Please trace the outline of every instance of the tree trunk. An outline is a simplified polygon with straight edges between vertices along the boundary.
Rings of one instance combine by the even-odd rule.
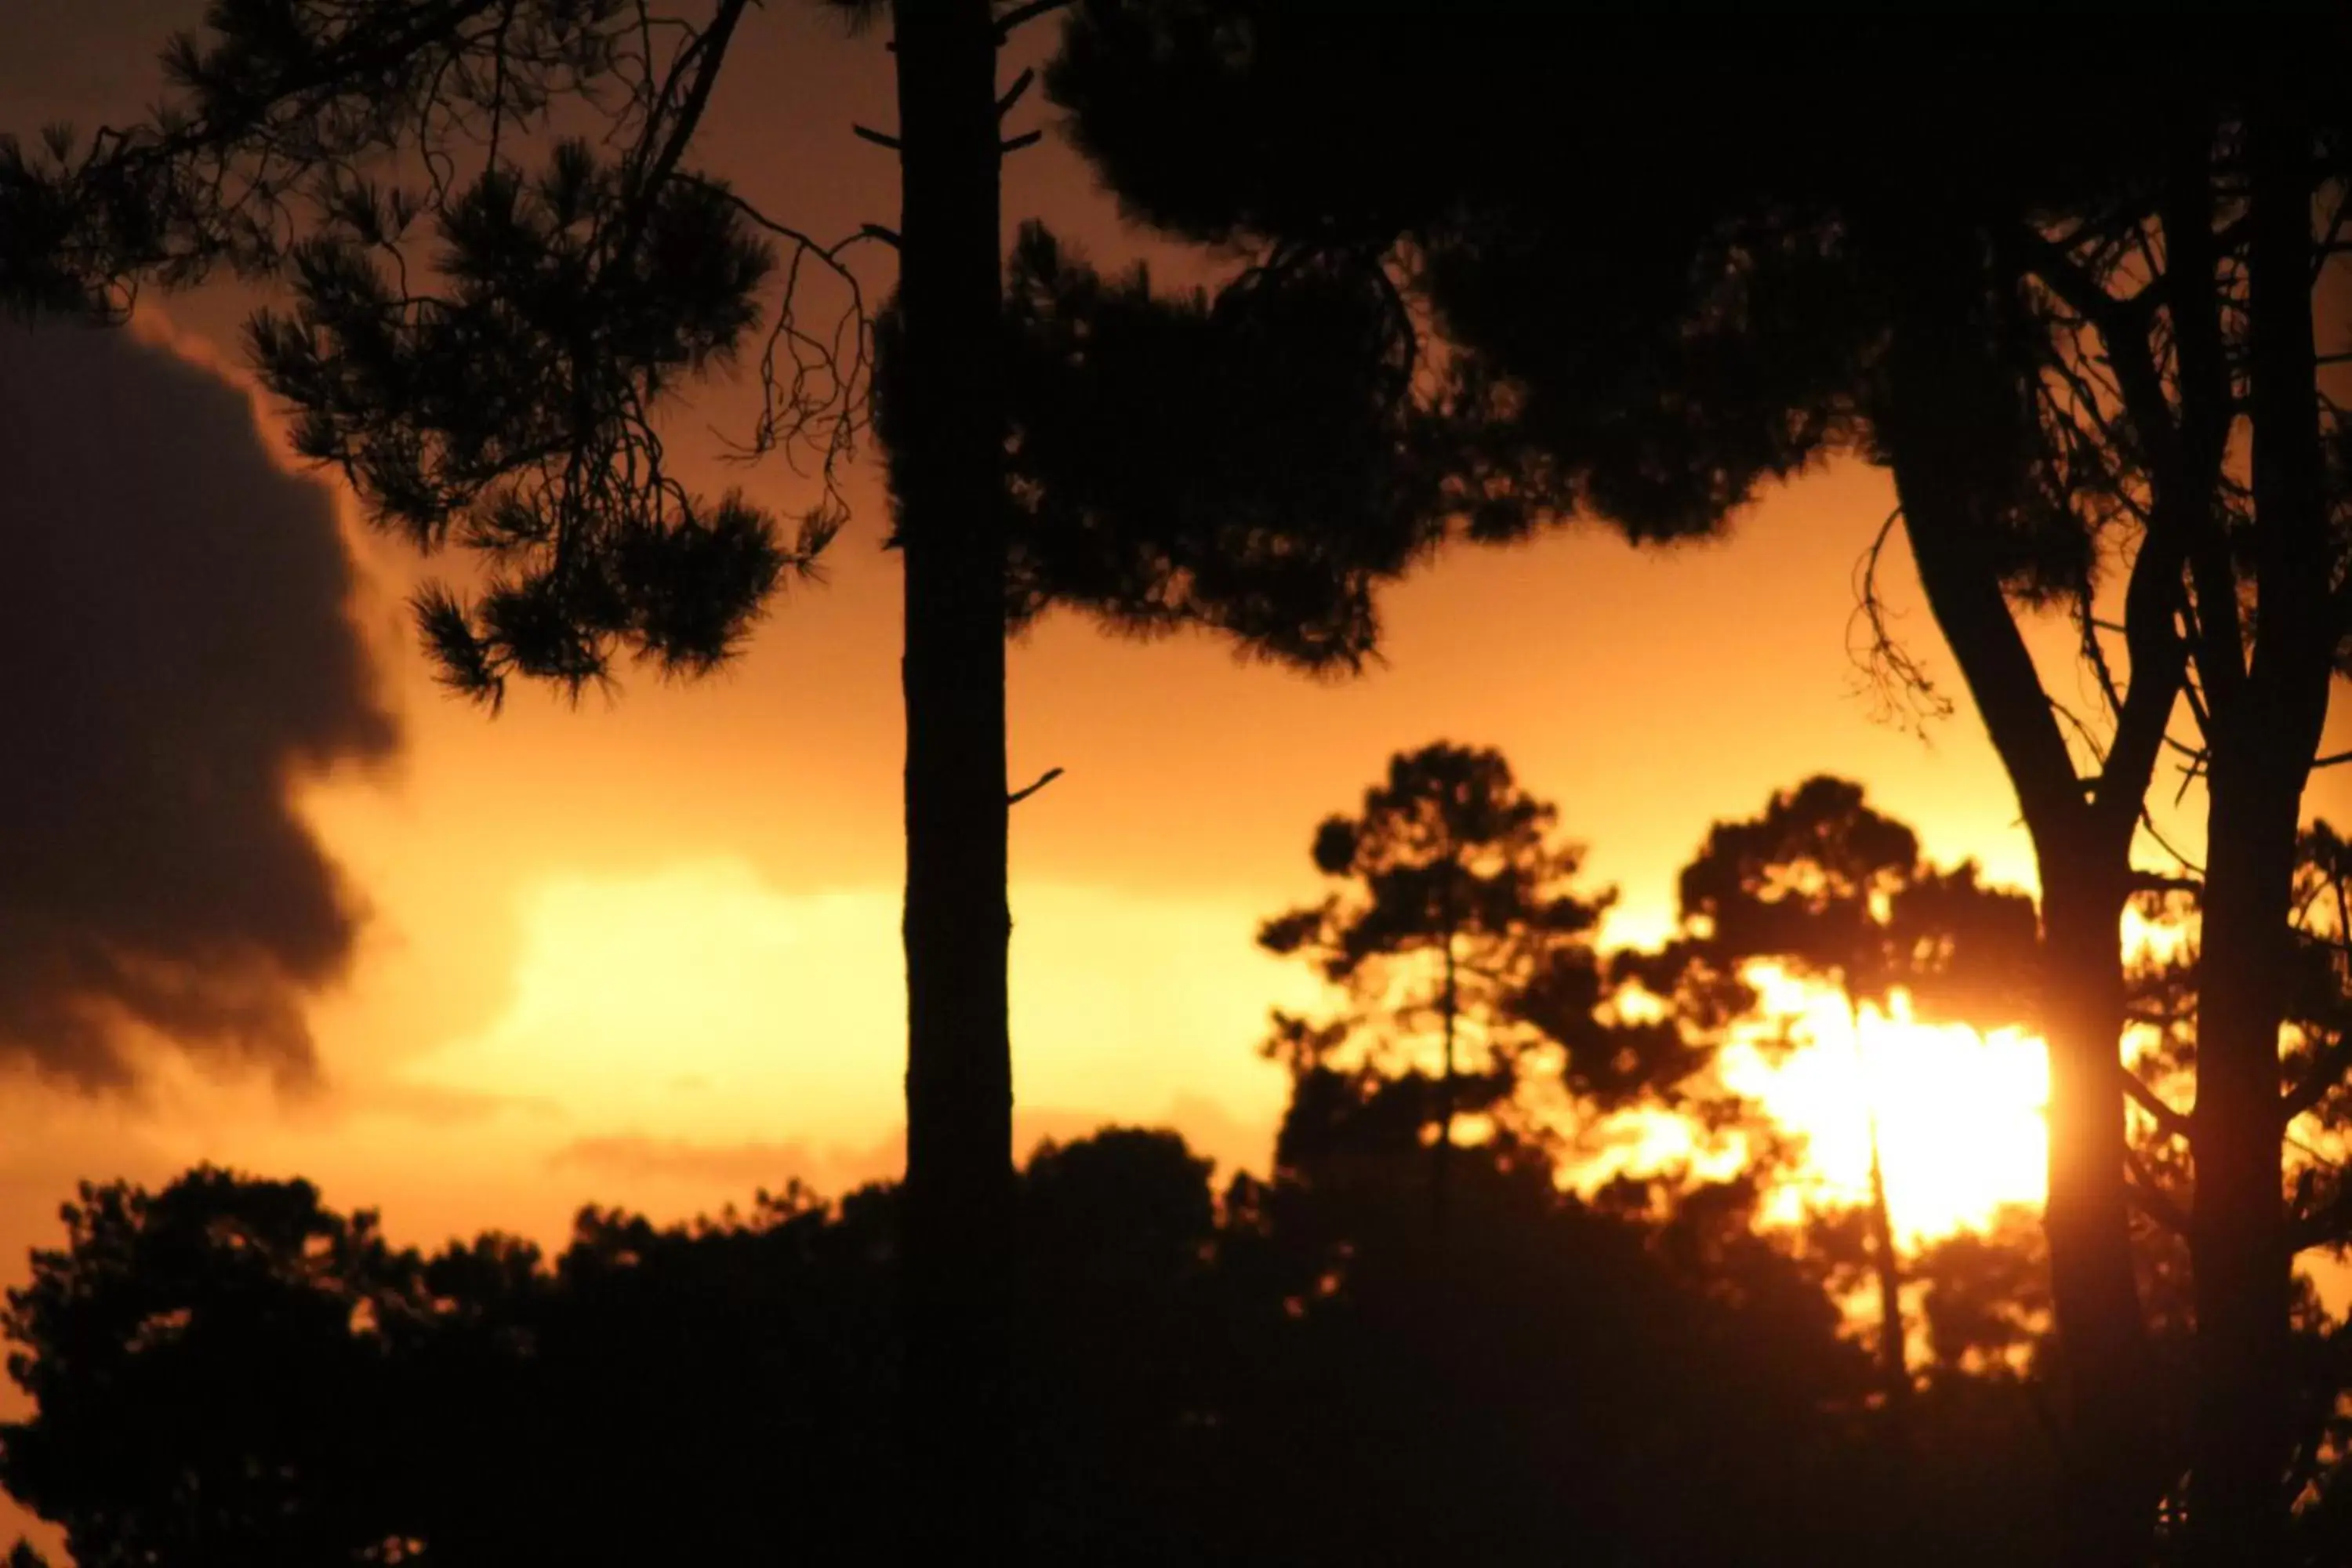
[[[1861,1008],[1849,994],[1846,1001],[1856,1070],[1864,1094],[1869,1151],[1869,1238],[1872,1269],[1876,1282],[1881,1317],[1879,1357],[1886,1409],[1898,1441],[1907,1442],[1906,1412],[1913,1391],[1907,1363],[1906,1331],[1901,1300],[1901,1263],[1896,1247],[1884,1176],[1878,1113],[1869,1091],[1868,1065],[1863,1049]]]
[[[2255,515],[2256,639],[2236,702],[2214,709],[2199,998],[2195,1209],[2192,1232],[2198,1326],[2189,1513],[2193,1562],[2260,1567],[2283,1561],[2290,1423],[2290,1279],[2282,1190],[2279,1045],[2300,799],[2320,737],[2336,648],[2325,458],[2319,425],[2312,295],[2311,132],[2290,117],[2259,114],[2249,128],[2248,389]]]
[[[2156,1503],[2165,1485],[2156,1444],[2153,1371],[2136,1282],[2126,1182],[2126,1128],[2119,1051],[2124,1012],[2120,927],[2124,879],[2103,867],[2082,870],[2044,848],[2040,868],[2043,889],[2044,1028],[2050,1059],[2049,1173],[2044,1225],[2050,1250],[2068,1500],[2069,1561],[2087,1564],[2138,1564],[2146,1561]]]
[[[1448,903],[1449,927],[1444,935],[1444,973],[1442,1004],[1443,1024],[1443,1058],[1439,1085],[1437,1124],[1438,1135],[1433,1149],[1433,1233],[1441,1245],[1447,1231],[1454,1128],[1458,1090],[1456,1045],[1459,997],[1454,931],[1451,928],[1451,897]]]
[[[904,569],[907,878],[903,928],[908,996],[908,1154],[903,1228],[906,1442],[911,1504],[904,1525],[918,1563],[985,1563],[1018,1561],[1010,1341],[1014,1237],[1006,967],[1009,943],[1004,683],[1004,544],[1002,531],[1001,251],[994,27],[989,0],[895,0],[903,189],[890,469]]]
[[[1888,1414],[1898,1425],[1904,1421],[1913,1390],[1907,1363],[1906,1323],[1901,1300],[1901,1265],[1895,1244],[1883,1170],[1877,1118],[1874,1110],[1870,1119],[1870,1148],[1871,1239],[1881,1314],[1880,1361]]]
[[[2284,1224],[2278,1047],[2281,994],[2299,787],[2281,791],[2217,758],[2212,776],[2199,992],[2197,1095],[2192,1122],[2196,1180],[2191,1232],[2197,1327],[2189,1514],[2196,1563],[2257,1568],[2284,1560],[2282,1478],[2287,1464],[2290,1268]]]

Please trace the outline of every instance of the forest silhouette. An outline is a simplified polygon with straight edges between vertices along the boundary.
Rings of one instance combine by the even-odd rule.
[[[1022,1536],[1043,1561],[1344,1563],[1436,1556],[1478,1562],[2053,1562],[2053,1453],[2032,1394],[2049,1325],[2031,1228],[1959,1235],[1895,1260],[1882,1207],[1827,1205],[1768,1224],[1761,1211],[1798,1151],[1716,1070],[1762,1001],[1740,976],[1756,951],[1849,949],[1866,880],[1968,887],[1992,917],[1898,946],[1959,974],[1970,950],[2011,935],[2013,896],[1917,868],[1911,838],[1843,780],[1817,779],[1777,797],[1759,820],[1718,825],[1683,879],[1688,930],[1661,950],[1598,951],[1591,934],[1607,893],[1573,891],[1577,855],[1495,752],[1439,744],[1398,756],[1358,817],[1334,816],[1313,837],[1315,868],[1349,885],[1328,902],[1270,919],[1260,940],[1350,980],[1331,1018],[1274,1017],[1261,1049],[1286,1066],[1292,1089],[1268,1177],[1213,1174],[1174,1131],[1119,1127],[1033,1151],[1018,1180],[1017,1407],[1003,1435],[1024,1482]],[[898,1505],[901,1188],[881,1183],[829,1201],[795,1184],[683,1226],[591,1206],[559,1255],[493,1232],[425,1255],[388,1244],[376,1215],[330,1210],[311,1185],[198,1166],[159,1190],[87,1183],[3,1319],[34,1416],[0,1431],[0,1482],[66,1529],[77,1563],[895,1561],[910,1552]],[[1563,1186],[1596,1131],[1641,1113],[1693,1117],[1739,1154],[1736,1174],[1706,1179],[1689,1158]],[[1918,1280],[1919,1321],[1880,1325],[1927,1348],[1927,1366],[1882,1365],[1852,1310],[1865,1279]],[[1802,900],[1778,899],[1743,844],[1784,868],[1798,837],[1840,870]]]
[[[681,1228],[592,1209],[556,1259],[495,1235],[423,1258],[292,1184],[200,1168],[162,1192],[89,1184],[6,1317],[34,1415],[0,1437],[0,1476],[93,1564],[625,1560],[2329,1563],[2347,1558],[2343,1354],[2303,1258],[2346,1247],[2352,855],[2303,808],[2352,625],[2352,443],[2340,413],[2352,156],[2340,15],[2285,16],[2124,41],[2086,19],[1960,13],[1906,20],[1544,19],[1507,0],[830,0],[893,58],[898,122],[853,132],[897,159],[898,217],[820,237],[706,163],[705,113],[763,5],[709,0],[663,16],[626,0],[220,0],[163,55],[169,92],[146,121],[0,147],[0,300],[20,314],[121,322],[141,293],[234,277],[265,290],[244,347],[303,458],[340,477],[380,530],[467,565],[414,602],[415,630],[448,688],[495,710],[517,680],[578,696],[633,665],[694,677],[730,659],[787,579],[814,576],[843,524],[847,465],[877,446],[904,587],[906,1176],[830,1204],[800,1190]],[[1379,656],[1381,590],[1438,554],[1587,523],[1649,546],[1722,535],[1765,488],[1835,459],[1884,469],[1899,504],[1856,574],[1863,665],[1897,722],[1956,712],[1888,617],[1876,574],[1896,530],[2032,846],[2032,893],[1937,862],[1849,780],[1805,779],[1705,837],[1662,944],[1606,947],[1578,848],[1492,750],[1420,749],[1312,837],[1326,899],[1269,916],[1257,939],[1330,984],[1333,1011],[1272,1021],[1292,1095],[1268,1174],[1222,1189],[1171,1134],[1119,1129],[1013,1161],[1008,815],[1052,781],[1007,778],[1006,638],[1059,607],[1132,636],[1205,629],[1248,656],[1341,677]],[[1723,1052],[1759,1027],[1764,966],[1864,1009],[2032,1030],[2050,1052],[2048,1202],[2040,1216],[1903,1252],[1875,1145],[1867,1197],[1790,1216],[1769,1201],[1801,1155],[1721,1076]],[[1132,220],[1217,262],[1214,286],[1178,291],[1097,264],[1003,199],[1036,89]],[[799,462],[819,498],[790,523],[685,471],[665,423],[697,388],[738,373],[760,395],[743,453]],[[28,1060],[110,1059],[56,1035],[75,993],[40,971],[0,1019]],[[1693,1152],[1652,1171],[1608,1163],[1626,1116],[1677,1121]],[[2176,777],[2202,805],[2194,859],[2153,818]],[[1051,58],[1003,80],[1003,51],[1044,29]],[[2074,667],[2050,668],[2028,632],[2064,628]]]

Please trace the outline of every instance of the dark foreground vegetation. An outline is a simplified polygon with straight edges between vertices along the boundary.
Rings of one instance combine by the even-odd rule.
[[[1562,1196],[1543,1163],[1493,1145],[1459,1150],[1444,1243],[1427,1227],[1427,1162],[1403,1085],[1374,1089],[1321,1071],[1301,1079],[1272,1181],[1236,1180],[1221,1194],[1176,1134],[1124,1129],[1036,1152],[1023,1173],[1020,1468],[1034,1488],[1025,1528],[1041,1562],[1128,1563],[2055,1562],[2046,1539],[2052,1474],[2029,1384],[2000,1361],[2030,1303],[2004,1293],[2008,1253],[1957,1251],[1929,1298],[1936,1355],[1897,1430],[1866,1350],[1842,1334],[1836,1289],[1855,1268],[1853,1228],[1759,1233],[1751,1184]],[[159,1192],[93,1186],[75,1205],[69,1247],[44,1258],[8,1320],[41,1415],[5,1435],[8,1487],[68,1528],[80,1565],[591,1564],[892,1562],[898,1544],[895,1188],[867,1188],[830,1205],[795,1190],[688,1226],[589,1209],[559,1256],[492,1234],[426,1257],[388,1247],[371,1216],[324,1210],[312,1188],[199,1168]]]

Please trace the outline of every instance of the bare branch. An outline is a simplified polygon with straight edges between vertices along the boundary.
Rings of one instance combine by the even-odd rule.
[[[1001,120],[1018,103],[1037,79],[1034,68],[1024,67],[1013,82],[998,99],[996,104],[996,116]]]
[[[2150,1116],[2160,1131],[2170,1137],[2193,1142],[2192,1124],[2189,1116],[2174,1107],[2129,1068],[2118,1063],[2116,1068],[2123,1088],[2133,1101]]]
[[[1030,784],[1009,794],[1005,799],[1008,808],[1034,795],[1066,773],[1063,767],[1055,766],[1049,769]]]
[[[1847,636],[1849,657],[1875,699],[1880,716],[1924,736],[1927,722],[1948,717],[1955,710],[1950,700],[1938,691],[1918,659],[1895,636],[1889,626],[1891,616],[1877,589],[1878,573],[1884,552],[1902,515],[1899,506],[1888,515],[1871,544],[1856,563],[1854,573],[1855,608],[1850,616]]]

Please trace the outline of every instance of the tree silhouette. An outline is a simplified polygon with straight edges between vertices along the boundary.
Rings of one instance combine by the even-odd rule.
[[[75,1563],[95,1568],[158,1561],[292,1565],[381,1562],[386,1544],[404,1539],[401,1504],[380,1479],[401,1470],[390,1334],[421,1302],[416,1258],[387,1247],[371,1213],[346,1217],[325,1209],[309,1184],[252,1182],[202,1166],[154,1194],[119,1183],[84,1187],[66,1211],[67,1248],[34,1253],[31,1283],[11,1291],[0,1324],[15,1345],[9,1371],[38,1407],[35,1419],[0,1429],[0,1477],[12,1493],[64,1528]]]
[[[1858,1034],[1864,1007],[1885,1007],[1897,988],[1927,1006],[1960,1002],[1964,1019],[1981,1027],[2014,1021],[2026,1005],[2036,937],[2033,906],[2025,896],[1984,887],[1974,862],[1940,871],[1924,862],[1913,830],[1867,805],[1862,785],[1819,774],[1776,795],[1756,818],[1716,824],[1679,879],[1678,902],[1684,934],[1659,954],[1636,960],[1636,968],[1663,973],[1662,992],[1684,991],[1676,972],[1695,966],[1709,975],[1737,974],[1752,962],[1769,962],[1838,991]],[[1870,1252],[1881,1313],[1880,1355],[1890,1409],[1907,1405],[1913,1384],[1906,1363],[1901,1263],[1885,1193],[1876,1111],[1870,1113]]]
[[[1366,791],[1360,814],[1326,819],[1311,847],[1318,869],[1341,885],[1321,902],[1277,915],[1260,927],[1259,944],[1274,954],[1304,957],[1350,998],[1348,1013],[1321,1026],[1278,1016],[1273,1049],[1299,1075],[1352,1058],[1361,1071],[1401,1080],[1390,1092],[1433,1090],[1416,1117],[1432,1130],[1431,1209],[1443,1236],[1456,1121],[1465,1111],[1488,1120],[1498,1136],[1546,1140],[1541,1102],[1528,1098],[1541,1058],[1552,1055],[1549,1076],[1577,1101],[1621,1105],[1647,1092],[1670,1092],[1701,1065],[1672,1026],[1608,1016],[1612,987],[1591,940],[1613,893],[1579,894],[1574,885],[1583,851],[1554,837],[1555,808],[1524,792],[1500,752],[1440,742],[1391,758],[1386,780]]]
[[[2210,776],[2207,889],[2229,932],[2210,953],[2198,1110],[2201,1396],[2191,1514],[2203,1561],[2274,1562],[2284,1510],[2281,1378],[2288,1316],[2273,1082],[2296,806],[2343,634],[2336,421],[2312,302],[2343,262],[2342,100],[2313,63],[2341,45],[2341,19],[2279,18],[2199,53],[2073,21],[1969,22],[1979,48],[1931,80],[1903,68],[1890,35],[1758,18],[1713,27],[1700,47],[1669,18],[1625,18],[1575,35],[1581,119],[1561,116],[1525,13],[1501,5],[1386,7],[1376,20],[1239,0],[1088,0],[1049,79],[1084,144],[1133,212],[1179,234],[1297,263],[1309,258],[1385,272],[1443,334],[1451,370],[1434,404],[1464,424],[1433,531],[1599,514],[1642,540],[1710,531],[1764,483],[1834,453],[1884,464],[1931,610],[2018,795],[2040,868],[2044,1026],[2053,1048],[2050,1228],[2074,1525],[2082,1561],[2137,1561],[2169,1477],[2151,1447],[2149,1342],[2135,1286],[2118,1045],[2125,1026],[2120,914],[2143,875],[2132,857],[2158,765],[2169,753]],[[2100,711],[2080,716],[2035,665],[2021,626],[2042,610],[2072,617]],[[1942,704],[1864,593],[1867,649],[1898,701]],[[1175,104],[1214,105],[1173,138],[1163,117]]]
[[[1876,1380],[1868,1356],[1841,1332],[1833,1259],[1799,1230],[1760,1223],[1759,1184],[1613,1184],[1582,1200],[1507,1142],[1457,1149],[1451,1250],[1426,1246],[1421,1123],[1357,1121],[1346,1143],[1297,1142],[1268,1181],[1240,1177],[1214,1202],[1207,1167],[1171,1133],[1118,1128],[1034,1152],[1021,1178],[1023,1401],[1004,1438],[1034,1477],[1026,1534],[1067,1561],[1329,1565],[1453,1554],[1514,1565],[1601,1557],[1727,1567],[1785,1555],[1823,1564],[2064,1562],[2049,1530],[2047,1446],[2006,1352],[2036,1324],[2034,1248],[1991,1237],[1967,1260],[1924,1253],[1937,1344],[1980,1344],[1992,1353],[1938,1363],[1914,1411],[1919,1465],[1891,1468],[1858,1408]],[[40,1510],[68,1521],[81,1563],[417,1562],[446,1565],[751,1561],[773,1549],[815,1563],[923,1561],[891,1513],[897,1188],[872,1187],[829,1205],[797,1188],[687,1225],[590,1207],[556,1257],[491,1233],[424,1258],[379,1251],[372,1224],[327,1211],[306,1187],[198,1170],[159,1193],[102,1188],[8,1321],[34,1414],[0,1434],[10,1479],[38,1469]],[[1378,1086],[1309,1073],[1300,1086],[1365,1100]]]

